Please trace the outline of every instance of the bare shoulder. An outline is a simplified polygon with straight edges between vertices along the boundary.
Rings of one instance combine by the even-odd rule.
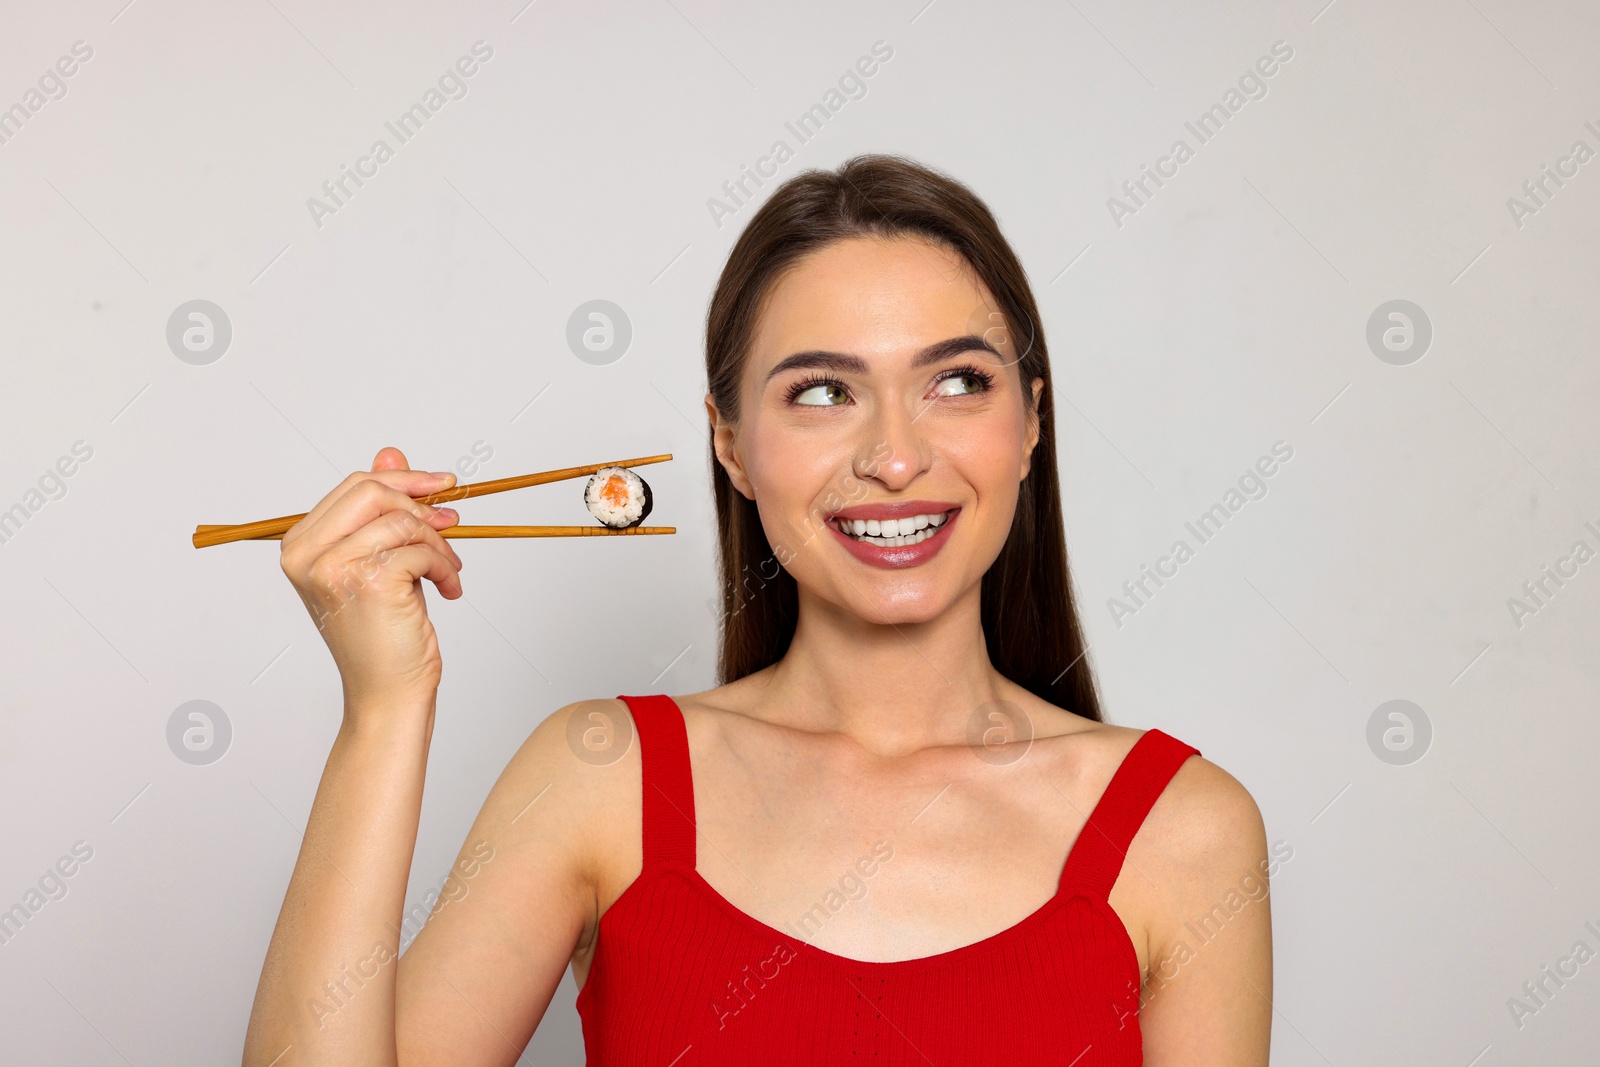
[[[593,700],[566,705],[539,721],[508,761],[486,797],[443,888],[405,918],[422,924],[396,975],[397,1037],[406,1062],[489,1062],[500,1054],[508,1027],[525,1042],[540,1019],[571,960],[592,937],[604,850],[617,820],[629,809],[628,792],[638,797],[637,773],[630,778],[624,764],[637,756],[627,709],[617,701]],[[462,1012],[463,997],[476,1010]]]
[[[599,873],[598,858],[615,855],[618,841],[637,840],[641,794],[640,751],[635,723],[627,704],[613,697],[579,700],[555,710],[535,728],[512,763],[524,762],[533,786],[541,779],[562,788],[557,806],[582,838],[584,869],[593,882]]]
[[[1135,921],[1130,930],[1144,937],[1145,985],[1141,993],[1140,1021],[1148,1063],[1217,1062],[1267,1064],[1271,1024],[1272,956],[1270,877],[1272,870],[1261,812],[1247,788],[1226,770],[1203,756],[1192,755],[1176,771],[1133,839],[1117,886],[1126,886]]]
[[[1157,799],[1130,846],[1126,864],[1117,881],[1145,905],[1140,909],[1148,918],[1150,960],[1158,960],[1187,936],[1185,922],[1197,916],[1232,916],[1242,913],[1246,904],[1264,899],[1268,891],[1269,860],[1264,822],[1258,806],[1246,787],[1224,768],[1198,754],[1185,759]],[[1249,909],[1255,918],[1241,926],[1256,927],[1269,921],[1266,908]]]
[[[534,777],[550,775],[550,767],[557,767],[569,799],[563,810],[581,832],[581,855],[586,878],[594,890],[595,906],[590,928],[642,871],[643,764],[636,720],[627,703],[619,699],[584,699],[559,709],[542,722],[525,743]],[[705,692],[671,698],[685,720],[690,734],[712,726],[720,716],[742,710],[737,694],[731,701],[726,693],[733,686],[723,686]]]
[[[627,762],[630,756],[637,765],[637,746],[633,744],[635,728],[626,704],[618,699],[585,699],[561,707],[550,713],[536,725],[511,759],[508,769],[520,776],[568,785],[574,792],[583,793],[602,787],[607,780],[625,778],[625,774],[608,773],[609,769]]]
[[[1176,871],[1233,873],[1253,860],[1258,852],[1265,855],[1265,828],[1258,806],[1246,787],[1226,769],[1200,755],[1192,755],[1182,763],[1151,809],[1139,836]]]
[[[484,804],[480,820],[531,865],[557,863],[568,872],[568,880],[592,903],[605,880],[609,858],[628,830],[617,825],[632,813],[635,836],[639,820],[639,756],[632,719],[624,702],[612,699],[589,699],[559,707],[537,723],[507,763]]]

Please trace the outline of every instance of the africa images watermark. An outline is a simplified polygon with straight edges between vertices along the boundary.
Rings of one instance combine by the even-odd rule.
[[[894,849],[886,840],[880,839],[874,843],[870,852],[855,862],[838,881],[837,886],[826,891],[821,899],[805,910],[797,920],[785,924],[785,928],[807,943],[813,941],[824,925],[850,903],[860,901],[869,893],[867,881],[894,857]]]
[[[1578,976],[1581,968],[1596,957],[1596,950],[1584,939],[1580,938],[1573,945],[1569,953],[1542,967],[1537,978],[1523,983],[1521,989],[1522,997],[1507,997],[1506,1005],[1515,1028],[1521,1030],[1526,1024],[1526,1019],[1535,1015],[1548,1006],[1569,981]],[[1600,943],[1600,926],[1594,919],[1584,922],[1584,929]]]
[[[1523,229],[1525,218],[1536,214],[1547,206],[1558,190],[1580,173],[1580,167],[1596,156],[1596,151],[1581,137],[1571,145],[1567,154],[1556,158],[1553,171],[1549,164],[1542,165],[1539,175],[1522,183],[1521,189],[1524,199],[1514,196],[1506,198],[1506,206],[1517,229]],[[1600,128],[1591,120],[1585,120],[1582,126],[1600,140]]]
[[[784,928],[808,945],[824,925],[850,903],[863,899],[868,893],[867,880],[874,876],[894,855],[894,849],[885,839],[874,842],[871,851],[848,868],[835,887],[831,887],[796,920],[785,924]],[[721,1030],[750,1003],[767,984],[780,975],[782,966],[798,957],[793,948],[778,942],[771,954],[756,963],[754,973],[748,963],[744,966],[738,984],[731,980],[726,983],[726,994],[714,995],[710,1006]]]
[[[789,946],[781,942],[774,945],[772,953],[756,962],[756,971],[752,973],[750,964],[744,965],[742,978],[738,987],[730,980],[727,984],[728,995],[726,1001],[719,995],[710,1002],[711,1010],[718,1020],[718,1030],[724,1029],[729,1019],[741,1012],[766,984],[780,975],[782,966],[798,958],[798,954]]]
[[[345,607],[354,602],[362,589],[377,577],[399,549],[409,544],[422,542],[421,531],[430,527],[416,516],[404,511],[392,511],[382,517],[391,528],[396,522],[406,528],[407,538],[398,545],[379,547],[359,558],[342,564],[337,578],[328,580],[324,591],[330,596],[341,596],[338,606],[331,607],[321,604],[312,604],[315,626],[320,632]]]
[[[740,575],[736,576],[726,600],[714,596],[709,604],[718,617],[736,615],[796,557],[799,549],[810,543],[827,525],[833,514],[867,498],[873,491],[868,483],[895,454],[888,441],[880,441],[859,471],[846,475],[839,484],[829,488],[808,510],[805,520],[797,529],[791,529],[793,544],[786,540],[769,541],[773,553],[755,565],[745,564]]]
[[[317,604],[311,606],[315,624],[320,632],[345,607],[354,602],[361,589],[376,578],[398,549],[412,543],[423,543],[423,529],[431,529],[423,520],[407,511],[394,510],[383,516],[392,528],[397,523],[406,530],[407,538],[395,546],[380,547],[342,565],[338,577],[328,579],[324,592],[331,596],[341,596],[339,603],[333,607]],[[456,488],[461,486],[460,478],[473,476],[494,457],[493,445],[481,438],[472,443],[469,451],[458,458],[452,468],[458,473]]]
[[[724,595],[713,595],[707,603],[714,617],[723,621],[739,612],[754,596],[766,588],[799,552],[828,527],[833,516],[850,506],[864,502],[874,493],[870,482],[878,477],[884,466],[896,458],[896,450],[886,439],[878,441],[866,457],[858,457],[850,472],[834,482],[812,502],[804,519],[776,538],[766,531],[771,554],[753,565],[747,562]],[[968,335],[964,338],[975,351],[986,348],[994,357],[990,364],[998,370],[1021,364],[1033,351],[1038,334],[1031,321],[1023,321],[1019,330],[1010,326],[1007,315],[989,303],[976,304],[967,321]],[[914,424],[931,409],[935,401],[929,399],[910,420]],[[1016,354],[1009,357],[1003,354],[1008,345]]]
[[[1197,546],[1181,537],[1174,542],[1166,554],[1157,559],[1153,568],[1149,565],[1142,566],[1139,576],[1121,584],[1126,600],[1114,596],[1107,599],[1107,606],[1118,629],[1122,628],[1126,619],[1144,609],[1166,582],[1177,575],[1181,566],[1195,557],[1198,547],[1209,543],[1230,519],[1250,501],[1262,499],[1268,494],[1267,480],[1279,470],[1278,461],[1287,462],[1295,454],[1292,446],[1281,440],[1274,442],[1269,455],[1263,455],[1238,480],[1238,488],[1230,487],[1218,502],[1211,505],[1192,521],[1185,521],[1185,528],[1196,538]]]
[[[837,88],[829,88],[820,100],[783,126],[796,143],[792,147],[787,138],[776,139],[765,154],[757,158],[753,166],[741,164],[739,175],[722,183],[721,192],[726,199],[714,196],[707,199],[706,206],[717,229],[751,201],[756,193],[748,187],[753,183],[757,190],[778,174],[780,167],[794,158],[798,149],[819,134],[824,126],[843,109],[847,102],[864,98],[868,92],[867,80],[879,72],[880,64],[887,64],[894,54],[893,47],[879,39],[871,45],[870,54],[862,56],[837,79]]]
[[[1523,629],[1527,618],[1541,611],[1566,584],[1580,573],[1580,567],[1596,557],[1596,550],[1580,537],[1572,545],[1567,553],[1541,568],[1539,575],[1524,582],[1521,589],[1522,597],[1507,597],[1506,605],[1514,627],[1519,630]],[[1586,521],[1582,526],[1600,542],[1600,528],[1592,521]]]
[[[19,901],[0,913],[0,945],[9,944],[21,931],[48,903],[65,899],[70,889],[68,882],[94,855],[94,848],[83,840],[78,840],[71,846],[70,855],[64,854],[38,878],[36,887],[30,886]]]
[[[62,55],[37,78],[37,88],[31,87],[24,91],[19,101],[0,111],[0,145],[8,144],[48,103],[62,99],[68,94],[68,85],[65,79],[71,78],[94,54],[94,50],[86,41],[79,39],[71,44],[70,55]]]
[[[472,846],[470,854],[458,858],[451,871],[442,878],[438,887],[428,890],[420,903],[407,910],[402,919],[400,950],[404,952],[429,919],[440,912],[449,904],[465,899],[470,891],[470,880],[495,858],[495,849],[485,840],[481,840]]]
[[[62,499],[69,493],[68,479],[78,472],[80,463],[86,463],[94,454],[93,446],[80,438],[71,445],[71,456],[63,455],[37,479],[37,488],[28,488],[19,501],[0,511],[0,545],[7,544],[19,533],[23,526],[49,502]]]
[[[1286,64],[1294,55],[1293,48],[1281,39],[1272,43],[1269,55],[1263,55],[1237,80],[1237,87],[1230,86],[1222,96],[1221,102],[1213,104],[1193,121],[1185,121],[1184,126],[1195,139],[1195,147],[1182,137],[1174,141],[1168,153],[1158,158],[1152,168],[1149,164],[1141,165],[1141,176],[1121,183],[1126,200],[1113,196],[1108,198],[1107,207],[1115,227],[1121,230],[1126,217],[1136,214],[1166,182],[1178,175],[1180,167],[1194,157],[1198,146],[1205,145],[1220,133],[1226,124],[1250,101],[1263,99],[1268,93],[1267,81],[1279,72],[1279,64]]]
[[[325,216],[337,214],[369,179],[376,177],[381,166],[395,157],[397,147],[408,143],[447,102],[464,98],[469,92],[467,80],[479,72],[480,64],[487,63],[494,55],[494,49],[481,39],[471,45],[471,54],[461,56],[437,78],[437,86],[426,89],[419,102],[413,104],[392,121],[383,124],[395,141],[394,148],[382,136],[374,141],[366,154],[356,159],[353,167],[341,163],[339,176],[322,184],[323,199],[313,195],[307,199],[306,205],[315,228],[321,230]]]
[[[1138,990],[1129,989],[1129,993],[1137,993],[1137,1009],[1132,1009],[1125,1004],[1113,1003],[1112,1008],[1118,1017],[1119,1028],[1124,1027],[1141,1012],[1155,995],[1178,976],[1182,967],[1196,958],[1198,951],[1221,936],[1229,923],[1251,904],[1260,902],[1270,895],[1269,880],[1283,864],[1293,859],[1294,848],[1286,842],[1278,841],[1271,846],[1269,858],[1259,862],[1260,876],[1251,871],[1217,903],[1197,919],[1186,919],[1184,928],[1194,939],[1193,947],[1184,939],[1176,939],[1169,954],[1149,964],[1149,980]]]
[[[308,998],[307,1005],[320,1030],[326,1021],[351,1003],[361,988],[379,974],[382,967],[396,960],[414,938],[426,921],[449,904],[465,898],[470,890],[469,882],[496,854],[486,840],[473,844],[470,854],[460,857],[443,880],[439,890],[430,889],[424,896],[422,903],[409,909],[404,915],[400,943],[396,948],[382,941],[375,942],[372,951],[352,965],[343,963],[338,976],[323,983],[320,994]]]
[[[380,973],[382,967],[398,959],[398,952],[380,940],[369,954],[356,961],[353,970],[350,964],[342,964],[339,976],[323,984],[323,995],[309,998],[308,1005],[320,1031],[326,1021],[351,1003],[361,988]]]

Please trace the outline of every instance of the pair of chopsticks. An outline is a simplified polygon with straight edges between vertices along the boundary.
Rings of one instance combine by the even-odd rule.
[[[672,460],[671,453],[529,474],[458,486],[415,499],[430,505],[592,475],[604,467],[633,467]],[[617,529],[600,526],[575,526],[457,525],[437,531],[444,538],[461,538],[600,536],[674,534],[675,527],[635,527]],[[302,513],[235,525],[197,525],[193,538],[194,547],[201,548],[242,540],[278,540],[308,513]]]

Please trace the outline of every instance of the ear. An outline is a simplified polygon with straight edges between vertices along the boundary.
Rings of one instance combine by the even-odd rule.
[[[717,407],[712,396],[709,392],[703,400],[712,430],[712,442],[718,460],[724,468],[735,488],[748,499],[755,500],[754,487],[747,475],[738,454],[737,443],[733,424],[724,417]]]
[[[1026,478],[1031,470],[1031,457],[1039,441],[1040,431],[1039,403],[1044,384],[1042,377],[1033,379],[1031,384],[1032,400],[1028,417],[1028,426],[1020,481]]]

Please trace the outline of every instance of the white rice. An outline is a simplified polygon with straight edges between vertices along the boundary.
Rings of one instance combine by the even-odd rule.
[[[590,477],[585,490],[585,502],[590,513],[603,525],[613,528],[626,528],[640,524],[651,510],[651,495],[648,485],[630,469],[619,467],[603,467]],[[607,498],[602,492],[613,479],[620,479],[626,488],[626,500],[620,505]]]

